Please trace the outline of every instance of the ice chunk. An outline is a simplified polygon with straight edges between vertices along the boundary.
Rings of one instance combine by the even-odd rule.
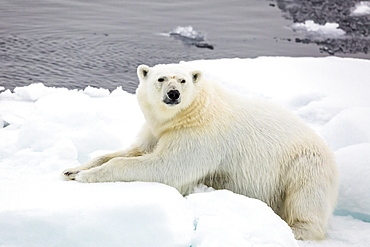
[[[204,41],[204,35],[199,32],[195,31],[192,26],[187,26],[185,27],[179,26],[170,32],[170,35],[178,35],[184,38],[187,38],[196,41]]]
[[[352,10],[351,15],[354,16],[363,16],[370,15],[370,2],[366,1],[362,1],[362,2],[357,3],[353,9]]]
[[[335,23],[327,23],[323,25],[318,24],[311,20],[308,20],[303,23],[296,23],[291,26],[294,31],[303,32],[310,36],[315,36],[329,38],[335,38],[343,36],[346,32],[339,28],[339,24]]]
[[[65,88],[56,88],[43,86],[45,85],[41,83],[35,83],[37,84],[32,84],[28,86],[22,87],[16,87],[14,90],[16,97],[16,99],[21,100],[31,101],[35,101],[41,98],[42,97],[55,92],[66,91],[68,90]]]
[[[110,93],[108,89],[98,88],[93,87],[90,86],[86,87],[83,91],[83,92],[91,97],[104,97],[109,96]]]
[[[213,50],[214,46],[205,42],[205,38],[204,35],[199,32],[195,31],[192,26],[183,27],[181,26],[176,27],[173,31],[169,32],[170,36],[171,36],[182,41],[185,45],[193,45],[199,48],[207,48]]]
[[[28,205],[21,205],[24,209],[5,211],[0,211],[0,229],[1,243],[10,246],[83,246],[99,247],[103,246],[136,247],[187,247],[191,245],[194,227],[193,222],[193,216],[187,208],[185,200],[174,188],[160,184],[152,183],[121,183],[121,187],[114,183],[81,185],[76,183],[48,183],[54,189],[42,188],[41,182],[37,183],[30,188],[44,194],[35,196]]]

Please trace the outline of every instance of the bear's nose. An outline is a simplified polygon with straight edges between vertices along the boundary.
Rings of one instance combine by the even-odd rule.
[[[168,98],[172,100],[175,100],[179,99],[180,95],[180,92],[177,90],[170,90],[167,94]]]

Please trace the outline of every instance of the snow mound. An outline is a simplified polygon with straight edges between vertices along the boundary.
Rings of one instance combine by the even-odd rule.
[[[41,83],[35,83],[37,84],[32,84],[26,87],[18,87],[14,89],[15,95],[15,99],[29,101],[35,101],[44,96],[57,92],[62,91],[66,92],[68,90],[64,88],[59,88],[47,87],[45,86]]]
[[[342,213],[347,213],[357,218],[370,222],[370,198],[369,194],[370,156],[370,142],[364,142],[364,143],[352,145],[339,149],[336,153],[336,155],[341,173],[340,180],[340,191],[337,210]]]
[[[342,111],[335,116],[324,126],[323,132],[323,136],[327,139],[329,144],[333,150],[337,150],[341,148],[361,143],[370,143],[370,107],[352,107]]]
[[[262,246],[298,246],[288,225],[283,221],[264,203],[258,200],[235,194],[229,191],[224,190],[205,193],[200,193],[192,194],[187,197],[188,203],[195,214],[196,224],[195,238],[192,246]]]
[[[98,88],[93,87],[89,86],[87,87],[82,91],[86,94],[92,97],[105,97],[109,96],[110,93],[108,89]]]

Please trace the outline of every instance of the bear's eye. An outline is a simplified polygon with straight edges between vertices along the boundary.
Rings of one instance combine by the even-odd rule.
[[[160,78],[159,77],[158,82],[164,82],[164,78]]]
[[[187,80],[183,79],[179,82],[184,83],[186,83],[186,81]]]

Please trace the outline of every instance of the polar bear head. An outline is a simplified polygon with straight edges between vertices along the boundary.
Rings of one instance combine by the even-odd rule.
[[[146,65],[140,65],[137,69],[137,73],[140,81],[140,85],[136,91],[139,103],[143,111],[146,110],[154,111],[153,114],[164,114],[168,117],[189,106],[196,96],[198,87],[202,77],[202,73],[197,70],[192,70],[183,65],[177,64],[171,65],[157,65],[153,67],[149,67]]]

